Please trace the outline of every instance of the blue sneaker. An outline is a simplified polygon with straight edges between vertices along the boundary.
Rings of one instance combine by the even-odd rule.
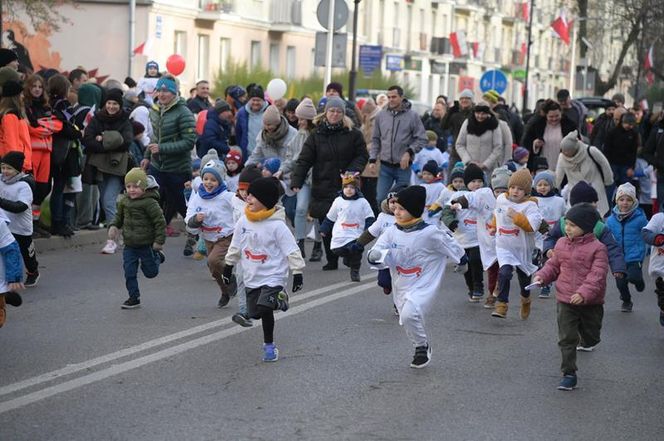
[[[543,299],[550,298],[551,294],[551,286],[549,285],[542,287],[539,295],[538,296],[538,297]]]
[[[559,390],[568,391],[572,391],[577,385],[577,376],[574,374],[567,374],[565,375],[564,375],[560,382],[559,386],[556,388]]]
[[[264,343],[263,348],[263,361],[266,362],[276,362],[278,359],[278,350],[276,347],[274,343]]]

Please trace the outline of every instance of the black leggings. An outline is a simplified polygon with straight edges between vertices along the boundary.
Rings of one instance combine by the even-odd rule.
[[[339,256],[333,252],[332,253],[331,246],[331,234],[327,234],[326,236],[322,237],[326,258],[328,263],[337,265]],[[320,225],[325,221],[326,217],[325,215],[319,219]]]
[[[256,312],[252,318],[259,319],[262,321],[262,325],[264,338],[264,343],[273,343],[274,339],[273,335],[275,322],[274,317],[274,313],[273,309],[263,305],[256,305]]]
[[[29,274],[35,274],[38,270],[38,262],[36,258],[36,252],[33,241],[31,236],[27,236],[15,234],[12,234],[18,243],[23,260],[26,269]]]
[[[468,260],[468,267],[464,275],[467,287],[471,294],[474,293],[484,293],[483,276],[483,269],[479,247],[479,246],[465,249]]]

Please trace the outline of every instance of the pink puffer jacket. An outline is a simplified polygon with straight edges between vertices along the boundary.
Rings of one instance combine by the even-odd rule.
[[[562,303],[570,303],[571,296],[575,293],[579,293],[584,299],[584,304],[603,304],[606,290],[606,277],[609,270],[607,249],[602,243],[598,241],[591,232],[580,237],[572,239],[565,237],[559,239],[554,249],[554,255],[536,275],[542,279],[544,286],[556,280],[556,299]]]

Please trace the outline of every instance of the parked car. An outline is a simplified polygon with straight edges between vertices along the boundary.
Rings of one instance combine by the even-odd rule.
[[[582,97],[577,100],[585,105],[588,109],[588,118],[592,124],[596,117],[602,114],[609,105],[614,105],[613,101],[609,99],[602,97]]]

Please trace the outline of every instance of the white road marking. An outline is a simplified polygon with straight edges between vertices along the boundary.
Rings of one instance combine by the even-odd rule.
[[[0,403],[0,414],[37,402],[61,393],[76,389],[166,358],[172,357],[179,354],[242,332],[254,329],[236,326],[201,337],[131,360],[114,365],[96,372],[67,381]],[[146,346],[153,347],[158,344],[150,344],[158,341],[162,344],[175,340],[173,336],[186,333],[196,329],[207,327],[207,329],[229,323],[231,318],[227,318],[155,340],[82,363],[3,387],[3,390],[16,391],[32,385],[51,380],[65,374],[53,375],[69,369],[75,369],[67,373],[76,372],[100,364],[102,359],[108,361],[119,358],[118,354],[125,352],[124,356],[138,352],[137,348]],[[308,302],[302,305],[293,307],[286,312],[275,315],[275,320],[280,320],[339,299],[353,295],[375,286],[375,281],[371,280],[343,291]],[[293,303],[302,301],[321,293],[335,289],[339,286],[347,286],[354,282],[343,282],[299,296],[293,298]]]

